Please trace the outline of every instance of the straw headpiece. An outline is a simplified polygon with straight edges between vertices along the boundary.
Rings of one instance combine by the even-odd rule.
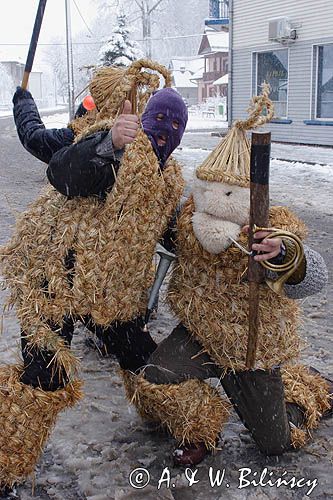
[[[196,174],[199,179],[206,181],[215,181],[243,187],[249,187],[250,179],[250,144],[246,134],[247,130],[256,128],[266,123],[272,119],[274,114],[274,107],[272,102],[268,97],[270,89],[268,83],[262,84],[262,95],[252,97],[250,108],[248,110],[249,115],[248,119],[243,121],[237,119],[228,133],[197,170]]]
[[[161,77],[164,79],[164,87],[171,87],[171,74],[165,67],[153,61],[146,59],[141,59],[132,63],[128,68],[110,67],[98,68],[89,86],[89,90],[98,109],[88,113],[84,117],[74,120],[71,124],[76,136],[76,143],[84,137],[100,130],[107,130],[112,128],[115,119],[123,108],[123,104],[126,99],[130,100],[132,104],[132,112],[141,115],[151,94],[159,88]]]
[[[171,87],[171,74],[165,67],[153,61],[146,59],[141,59],[132,63],[128,68],[110,67],[104,67],[97,70],[89,86],[91,94],[95,102],[101,118],[115,116],[125,100],[127,99],[131,100],[134,112],[141,114],[148,99],[152,92],[158,89],[160,85],[160,77],[164,77],[165,87]],[[142,71],[147,68],[149,71]]]

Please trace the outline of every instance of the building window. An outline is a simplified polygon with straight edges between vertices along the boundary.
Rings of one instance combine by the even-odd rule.
[[[287,118],[288,90],[288,48],[274,51],[255,53],[256,63],[256,84],[255,86],[257,95],[261,93],[261,86],[263,82],[268,82],[271,88],[270,99],[274,102],[275,116],[277,118]]]
[[[333,119],[333,44],[317,46],[317,65],[318,71],[317,71],[316,106],[316,118]]]

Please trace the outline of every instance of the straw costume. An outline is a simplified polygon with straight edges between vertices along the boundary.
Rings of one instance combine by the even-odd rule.
[[[265,284],[260,286],[260,322],[256,370],[247,370],[245,364],[248,330],[248,284],[246,276],[248,257],[230,238],[247,247],[247,235],[240,231],[249,219],[249,182],[250,146],[245,131],[264,123],[273,116],[272,102],[268,100],[268,89],[264,88],[263,95],[254,98],[249,119],[244,122],[238,120],[216,149],[197,170],[192,194],[183,207],[177,223],[176,263],[173,268],[168,289],[168,299],[172,310],[182,322],[151,356],[143,373],[127,382],[128,395],[137,406],[139,413],[166,426],[181,445],[174,457],[177,464],[196,464],[204,457],[204,450],[214,449],[220,432],[228,417],[228,401],[203,380],[212,377],[219,377],[225,391],[240,417],[251,432],[261,451],[269,455],[280,454],[291,446],[297,447],[303,445],[323,414],[330,409],[329,384],[319,373],[298,363],[301,342],[297,330],[299,322],[299,308],[294,300],[319,291],[327,280],[326,267],[320,255],[305,247],[305,258],[285,286],[285,294],[278,295]],[[270,209],[270,223],[272,227],[284,228],[304,239],[306,227],[288,208],[277,206]],[[286,246],[277,259],[285,259],[294,251],[292,244]],[[266,117],[260,114],[265,106],[267,111]]]
[[[151,94],[158,88],[160,79],[156,71],[164,76],[166,86],[170,86],[170,75],[164,67],[147,60],[139,60],[126,70],[113,68],[99,69],[90,86],[97,109],[75,120],[70,126],[76,135],[74,144],[54,152],[49,164],[47,174],[51,183],[18,219],[13,236],[7,245],[1,248],[0,256],[3,276],[10,291],[9,304],[15,306],[22,330],[22,366],[0,368],[0,486],[9,486],[32,473],[58,412],[74,404],[81,397],[80,382],[77,378],[78,360],[69,348],[75,323],[78,319],[93,330],[97,330],[114,349],[122,368],[135,370],[141,366],[157,346],[147,331],[143,332],[141,315],[146,308],[147,290],[151,283],[152,261],[156,243],[163,235],[181,196],[183,184],[179,166],[169,155],[179,143],[186,125],[187,110],[179,95],[169,87],[158,91],[151,98],[142,117],[143,130],[139,130],[134,141],[119,153],[112,148],[112,127],[125,99],[131,97],[133,107],[140,115]],[[151,114],[158,106],[173,122],[166,119],[155,128]],[[158,133],[163,136],[161,147]],[[146,67],[156,72],[142,71]]]

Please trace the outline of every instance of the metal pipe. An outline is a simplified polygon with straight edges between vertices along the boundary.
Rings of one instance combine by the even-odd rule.
[[[233,118],[232,113],[232,109],[233,101],[232,103],[233,87],[233,29],[233,17],[234,13],[233,8],[233,0],[229,0],[229,51],[228,74],[228,82],[227,105],[227,113],[228,123],[229,129],[232,125]]]
[[[74,83],[73,60],[72,46],[71,23],[70,0],[65,0],[66,25],[66,39],[67,61],[68,88],[68,96],[69,116],[70,122],[74,117],[75,98],[74,95]]]

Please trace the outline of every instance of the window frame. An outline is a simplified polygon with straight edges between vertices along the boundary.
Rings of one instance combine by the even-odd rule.
[[[289,101],[290,79],[290,51],[289,47],[278,47],[276,48],[269,48],[257,50],[251,52],[251,60],[252,82],[252,88],[251,97],[257,95],[258,79],[258,59],[257,55],[259,54],[273,52],[282,51],[287,51],[288,62],[287,67],[288,74],[287,85],[286,116],[274,116],[274,120],[288,120],[289,112]]]
[[[318,113],[318,104],[319,70],[319,51],[320,47],[329,46],[331,45],[333,48],[333,42],[326,43],[319,43],[313,46],[313,56],[315,61],[312,66],[315,72],[314,78],[312,80],[314,87],[314,94],[313,113],[311,113],[313,119],[317,121],[332,122],[333,120],[333,113],[331,117],[319,117],[317,113]]]

